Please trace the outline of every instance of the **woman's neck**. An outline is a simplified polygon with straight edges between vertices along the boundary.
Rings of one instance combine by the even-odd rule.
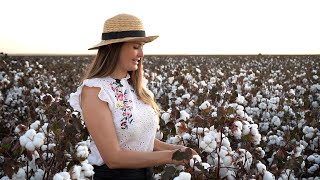
[[[116,79],[122,79],[126,77],[128,73],[129,72],[113,72],[110,76],[111,78]]]

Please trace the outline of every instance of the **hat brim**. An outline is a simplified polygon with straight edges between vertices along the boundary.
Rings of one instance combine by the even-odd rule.
[[[131,37],[116,39],[107,40],[103,40],[98,44],[88,49],[88,50],[92,50],[97,49],[102,46],[108,45],[108,44],[124,42],[144,42],[146,43],[151,42],[160,36],[148,36],[146,37]]]

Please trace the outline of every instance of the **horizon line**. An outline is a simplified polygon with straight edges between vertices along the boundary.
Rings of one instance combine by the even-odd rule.
[[[235,54],[192,54],[174,54],[170,53],[172,54],[146,54],[143,56],[259,56],[257,55],[266,56],[320,56],[320,53],[316,54],[303,54],[297,53],[293,54],[279,53],[275,54],[265,53],[266,54],[260,53],[255,54],[251,53]],[[89,54],[85,54],[81,53],[77,54],[71,53],[70,54],[64,53],[59,54],[57,53],[43,54],[45,53],[15,53],[11,54],[3,52],[3,54],[7,54],[9,56],[95,56],[96,54],[97,53]]]

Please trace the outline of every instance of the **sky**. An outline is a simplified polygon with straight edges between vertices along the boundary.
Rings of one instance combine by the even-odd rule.
[[[320,10],[320,1],[315,0],[192,0],[110,0],[25,0],[2,0],[0,15],[0,52],[11,54],[95,54],[96,50],[86,50],[100,41],[104,20],[121,13],[127,13],[137,16],[143,21],[147,35],[159,35],[158,39],[144,46],[144,54],[270,54],[320,54]]]

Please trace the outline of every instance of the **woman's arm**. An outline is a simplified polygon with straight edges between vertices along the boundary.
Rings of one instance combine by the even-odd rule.
[[[142,152],[122,150],[119,145],[118,139],[117,138],[111,111],[107,103],[99,99],[98,95],[100,88],[84,86],[82,90],[81,99],[81,106],[84,119],[89,132],[95,143],[104,161],[110,169],[119,168],[141,168],[161,165],[166,164],[181,164],[184,162],[173,161],[171,158],[175,150],[164,150],[153,152]]]
[[[179,149],[183,151],[187,148],[189,147],[187,147],[182,145],[178,145],[170,144],[164,142],[157,139],[155,139],[154,144],[154,151],[158,151],[171,150],[177,150]],[[192,152],[192,155],[198,155],[198,154],[194,149],[190,148]]]
[[[179,145],[169,144],[164,142],[157,139],[155,139],[154,142],[154,151],[170,150],[174,150],[181,149],[185,148],[185,146]]]

